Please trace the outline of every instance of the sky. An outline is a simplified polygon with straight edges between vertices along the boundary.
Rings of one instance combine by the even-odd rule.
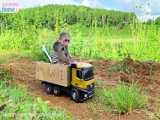
[[[111,10],[115,10],[126,11],[133,12],[142,19],[146,20],[152,18],[157,18],[155,17],[160,16],[160,0],[2,0],[3,2],[13,1],[17,1],[20,5],[21,8],[32,7],[41,5],[41,6],[49,4],[66,4],[81,5],[93,8],[102,8]]]

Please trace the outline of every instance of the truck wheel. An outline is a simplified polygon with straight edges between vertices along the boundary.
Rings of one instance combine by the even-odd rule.
[[[53,86],[49,84],[45,84],[45,90],[47,94],[52,94],[53,92]]]
[[[74,89],[71,91],[71,99],[75,101],[76,102],[80,102],[80,98],[78,90]]]
[[[56,96],[60,96],[61,91],[60,87],[56,86],[54,86],[53,89],[53,94]]]

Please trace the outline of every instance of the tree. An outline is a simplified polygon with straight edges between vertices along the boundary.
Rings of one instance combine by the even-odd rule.
[[[155,23],[159,25],[160,25],[160,15],[157,19],[156,17]]]

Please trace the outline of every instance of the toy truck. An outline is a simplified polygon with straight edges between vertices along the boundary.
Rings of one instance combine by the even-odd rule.
[[[68,94],[71,98],[73,100],[76,102],[82,102],[87,99],[92,97],[94,94],[95,87],[95,83],[93,71],[93,66],[90,64],[86,63],[82,63],[80,62],[75,64],[67,65],[56,63],[58,64],[54,64],[42,62],[37,62],[36,67],[36,79],[41,81],[41,82],[45,87],[45,91],[49,94],[53,94],[60,97],[61,93],[68,93]]]

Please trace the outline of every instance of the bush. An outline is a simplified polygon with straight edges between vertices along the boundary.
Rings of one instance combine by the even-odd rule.
[[[0,70],[0,79],[4,81],[12,80],[13,79],[9,71],[7,70],[3,70],[1,67]]]
[[[145,106],[147,101],[146,96],[142,95],[142,94],[139,88],[138,88],[134,85],[128,86],[121,84],[123,85],[119,85],[114,88],[110,89],[104,89],[102,92],[101,100],[103,100],[103,103],[107,105],[108,106],[109,106],[117,112],[122,114],[123,113],[129,112],[135,109],[141,108]]]

